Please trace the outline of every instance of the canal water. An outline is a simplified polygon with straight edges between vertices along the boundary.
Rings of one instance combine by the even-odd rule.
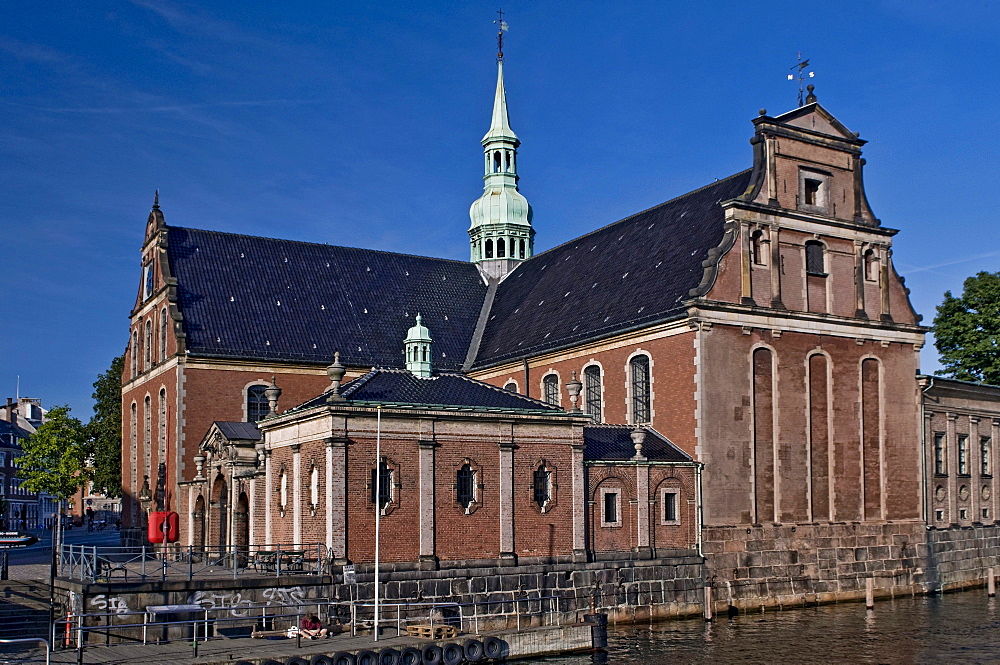
[[[610,627],[607,660],[589,655],[543,660],[562,665],[591,665],[602,661],[612,665],[669,664],[713,664],[786,663],[831,665],[835,663],[890,664],[927,663],[1000,663],[1000,599],[987,597],[984,589],[943,595],[910,597],[878,602],[874,610],[868,612],[861,602],[738,616],[731,619],[721,616],[713,622],[690,620]]]

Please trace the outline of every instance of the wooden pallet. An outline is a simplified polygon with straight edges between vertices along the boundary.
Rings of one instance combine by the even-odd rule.
[[[426,624],[414,624],[406,627],[407,633],[410,637],[415,637],[423,639],[434,640],[453,639],[457,634],[457,629],[453,626],[441,624],[434,625]]]

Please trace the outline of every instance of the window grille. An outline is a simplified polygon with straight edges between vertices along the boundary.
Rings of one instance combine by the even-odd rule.
[[[934,448],[935,470],[935,474],[940,475],[946,475],[945,442],[945,435],[942,433],[934,433]]]
[[[663,522],[678,522],[678,506],[677,501],[678,497],[678,493],[674,491],[665,491],[663,494]]]
[[[535,469],[533,480],[534,501],[540,508],[544,509],[551,500],[551,471],[546,468],[544,464]]]
[[[378,503],[379,508],[383,510],[392,500],[392,494],[393,472],[385,461],[381,461],[376,469],[371,469],[371,490],[370,499],[371,503]]]
[[[592,365],[585,368],[584,372],[585,384],[585,389],[584,404],[586,413],[594,418],[595,422],[602,422],[602,398],[601,371],[599,366]]]
[[[457,499],[459,504],[467,511],[475,501],[475,479],[476,473],[470,464],[466,463],[457,471]]]
[[[968,435],[959,435],[958,440],[958,475],[968,475],[969,471],[968,458]]]
[[[647,423],[651,422],[650,364],[648,355],[638,355],[630,360],[630,368],[632,395],[632,424]]]
[[[545,376],[543,380],[544,392],[544,401],[550,404],[557,405],[559,404],[559,391],[558,376],[554,374],[550,374]]]
[[[254,385],[247,388],[247,422],[255,423],[267,416],[269,412],[269,404],[265,394],[266,386],[260,385]]]

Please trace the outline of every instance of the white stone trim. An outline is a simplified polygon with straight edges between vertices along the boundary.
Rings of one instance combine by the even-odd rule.
[[[606,404],[605,393],[606,389],[605,380],[605,370],[602,363],[595,358],[591,357],[582,367],[580,373],[580,379],[583,384],[580,396],[580,401],[579,406],[584,413],[587,413],[586,403],[587,405],[587,386],[586,371],[590,366],[595,366],[599,369],[600,377],[600,401],[601,417],[595,422],[606,422]]]
[[[546,399],[545,380],[547,377],[555,375],[556,379],[556,383],[558,400],[554,405],[562,407],[562,383],[560,373],[556,370],[550,367],[544,372],[539,381],[539,385],[541,401],[548,403]]]
[[[653,353],[640,347],[636,347],[634,351],[628,355],[625,362],[624,371],[625,378],[626,422],[629,424],[652,424],[655,420],[655,378]],[[633,412],[631,361],[639,355],[644,355],[648,358],[649,364],[649,400],[650,414],[648,423],[636,423]]]
[[[248,405],[248,391],[250,387],[259,385],[266,387],[270,385],[270,382],[266,380],[258,378],[244,384],[241,393],[243,420],[245,422],[249,422]]]
[[[599,497],[598,507],[599,515],[599,523],[602,528],[616,528],[622,526],[622,499],[623,487],[618,486],[612,487],[602,487],[598,489]],[[616,521],[611,522],[606,520],[606,494],[616,494]]]
[[[660,486],[660,498],[659,523],[662,525],[678,525],[682,524],[681,511],[681,501],[682,487]],[[675,497],[674,502],[674,510],[676,519],[672,520],[668,520],[666,511],[667,503],[666,495],[672,495]]]

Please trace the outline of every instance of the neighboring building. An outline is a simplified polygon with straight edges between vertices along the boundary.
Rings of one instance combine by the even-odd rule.
[[[373,465],[374,404],[385,402],[391,459],[398,461],[412,519],[455,508],[443,494],[416,500],[425,474],[455,474],[464,450],[481,470],[495,506],[513,506],[515,531],[521,518],[534,525],[529,505],[510,504],[504,478],[514,496],[529,497],[536,457],[584,473],[585,482],[562,487],[552,547],[557,556],[656,556],[662,542],[684,548],[702,540],[696,527],[704,523],[709,566],[720,583],[755,577],[746,545],[751,537],[767,542],[790,528],[803,551],[818,555],[830,538],[854,538],[858,523],[888,542],[902,530],[916,539],[922,531],[917,356],[925,335],[890,256],[894,230],[883,227],[869,206],[863,183],[861,149],[864,143],[809,95],[804,106],[781,115],[756,117],[752,167],[536,255],[530,206],[518,190],[518,140],[508,124],[501,61],[490,129],[484,138],[485,191],[470,209],[470,263],[167,226],[156,199],[148,219],[123,387],[123,466],[127,521],[141,525],[140,487],[153,485],[159,463],[165,464],[166,507],[183,511],[182,542],[210,542],[308,538],[329,544],[338,557],[365,559],[371,507],[363,501]],[[428,370],[415,361],[435,368],[433,382],[466,381],[480,396],[458,418],[454,403],[428,403],[418,390],[407,398],[350,399],[370,383]],[[543,453],[534,433],[523,448],[526,466],[512,476],[501,453],[479,447],[487,429],[522,418],[565,443]],[[439,521],[411,523],[396,558],[455,557],[459,552],[426,547],[426,538],[452,545]],[[345,403],[325,402],[327,365],[336,351],[346,368]],[[418,445],[431,422],[458,428],[429,463]],[[434,335],[416,359],[400,346],[417,312]],[[503,388],[527,410],[517,418],[494,411],[493,393],[472,378]],[[354,498],[318,511],[305,479]],[[502,541],[477,543],[467,556],[502,559],[509,552]],[[280,385],[284,403],[304,405],[271,418],[268,392]],[[641,455],[626,446],[637,426],[645,434]],[[233,422],[257,422],[264,435],[260,451],[256,437]],[[343,482],[330,463],[358,465]],[[354,453],[343,452],[323,439],[352,442]],[[565,413],[578,404],[593,426]],[[277,493],[294,519],[274,513]],[[237,510],[225,520],[222,498]],[[493,447],[513,442],[497,432]],[[343,536],[338,524],[361,524]],[[512,552],[530,559],[535,546]]]
[[[40,399],[22,398],[16,401],[8,398],[6,406],[0,412],[0,528],[23,529],[34,528],[43,524],[52,517],[52,499],[46,495],[40,496],[23,488],[18,459],[23,455],[22,444],[43,420],[45,412],[40,405]]]
[[[925,482],[925,501],[928,524],[937,528],[946,528],[953,525],[967,526],[996,522],[1000,503],[1000,489],[994,479],[1000,460],[995,444],[1000,438],[1000,387],[931,376],[920,376],[918,382],[922,391],[923,431],[922,446],[924,454]]]

